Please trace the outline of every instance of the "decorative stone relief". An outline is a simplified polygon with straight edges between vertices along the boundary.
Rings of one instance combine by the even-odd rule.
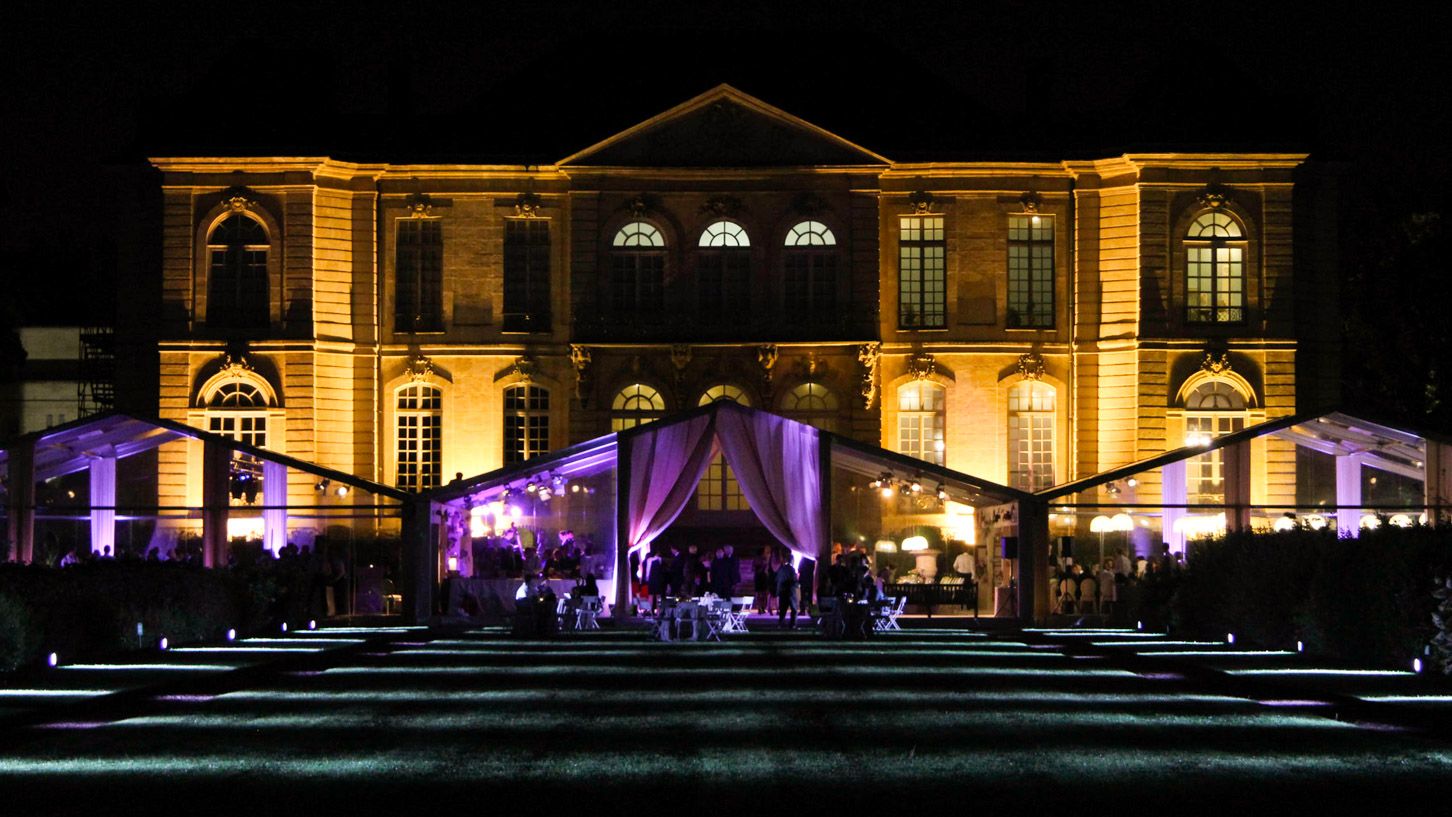
[[[762,369],[764,380],[769,385],[772,380],[772,370],[776,364],[779,356],[778,347],[774,344],[768,344],[757,347],[757,360]]]
[[[1017,370],[1020,376],[1027,380],[1037,381],[1041,379],[1045,373],[1046,368],[1044,359],[1036,352],[1028,352],[1019,357],[1017,363]]]
[[[410,382],[423,382],[434,373],[432,362],[426,355],[418,354],[409,359],[406,365],[406,372]]]
[[[910,374],[917,380],[927,380],[936,372],[936,361],[933,354],[921,352],[910,356],[907,361],[907,368]]]
[[[430,197],[424,193],[413,193],[406,197],[405,202],[405,206],[410,216],[414,218],[422,218],[432,215],[433,203]]]
[[[742,210],[742,202],[733,196],[717,195],[709,198],[702,206],[700,210],[702,215],[714,217],[738,216]]]
[[[534,359],[526,353],[515,360],[509,369],[510,374],[517,375],[524,383],[532,382],[538,374],[538,367]]]
[[[1019,200],[1022,206],[1024,213],[1031,214],[1039,213],[1043,203],[1042,198],[1038,192],[1034,191],[1026,191],[1021,195]]]
[[[536,194],[532,192],[527,192],[517,195],[515,203],[515,212],[517,216],[527,218],[533,218],[538,216],[538,212],[542,204],[541,198]]]
[[[225,352],[220,357],[219,373],[231,375],[239,375],[244,372],[249,372],[253,370],[253,365],[245,353],[239,352]]]
[[[570,344],[570,361],[575,373],[575,396],[584,406],[589,392],[590,368],[592,361],[592,357],[588,347],[577,344]]]
[[[914,191],[909,195],[908,200],[911,212],[917,214],[925,214],[931,211],[934,202],[934,198],[931,193],[924,191]]]
[[[875,341],[858,346],[858,360],[862,367],[861,379],[859,393],[863,400],[865,409],[871,409],[877,394],[877,378],[880,361],[881,343]]]
[[[681,381],[685,370],[692,360],[692,351],[690,345],[686,344],[672,344],[670,352],[670,359],[675,371],[675,378],[678,385]]]
[[[251,191],[244,187],[232,187],[223,193],[223,199],[229,210],[233,212],[239,212],[256,209],[258,204],[251,196]]]
[[[1228,357],[1228,353],[1224,352],[1217,354],[1212,351],[1206,351],[1200,366],[1200,369],[1211,375],[1218,375],[1231,372],[1232,366]]]
[[[1224,206],[1229,199],[1229,190],[1218,182],[1212,181],[1205,186],[1197,195],[1196,200],[1203,207],[1211,209],[1218,209]]]

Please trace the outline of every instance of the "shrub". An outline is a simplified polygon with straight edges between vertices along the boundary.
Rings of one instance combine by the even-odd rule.
[[[1365,531],[1359,539],[1338,539],[1332,531],[1297,530],[1269,533],[1234,533],[1209,542],[1195,544],[1169,599],[1152,600],[1146,587],[1144,606],[1155,609],[1160,603],[1177,627],[1198,636],[1219,637],[1232,632],[1249,643],[1282,649],[1302,640],[1309,651],[1354,663],[1405,664],[1433,637],[1433,577],[1445,574],[1452,559],[1452,527],[1387,528]]]
[[[8,671],[16,669],[30,659],[36,651],[30,615],[26,606],[7,593],[0,592],[0,671]]]

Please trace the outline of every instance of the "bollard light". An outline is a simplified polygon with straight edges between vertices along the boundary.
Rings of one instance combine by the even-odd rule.
[[[236,630],[232,628],[229,628],[226,633],[226,640],[229,642],[235,641],[236,637]]]
[[[53,668],[58,666],[58,654],[55,652],[50,652],[47,657],[47,665]]]
[[[288,628],[286,622],[281,623],[281,632],[286,633]]]
[[[169,645],[168,639],[164,636],[160,638],[158,645],[160,650],[164,651],[168,649]]]
[[[1414,658],[1412,662],[1412,668],[1414,673],[1420,674],[1423,668],[1423,664],[1421,658]]]
[[[1136,622],[1136,631],[1143,631],[1143,624],[1142,620]]]
[[[1232,633],[1227,633],[1226,640],[1227,643],[1233,645],[1235,642],[1235,635]]]
[[[309,630],[317,630],[317,624],[315,620],[309,620],[308,625]]]
[[[1300,653],[1304,652],[1304,646],[1303,641],[1298,640],[1296,643],[1296,652]]]

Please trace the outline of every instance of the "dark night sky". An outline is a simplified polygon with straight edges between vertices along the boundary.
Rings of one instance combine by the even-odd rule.
[[[582,3],[453,3],[323,4],[6,3],[0,13],[0,47],[5,91],[0,148],[0,275],[31,317],[58,321],[68,309],[108,312],[114,280],[146,275],[125,248],[154,239],[133,229],[147,205],[142,158],[165,153],[324,153],[346,158],[551,161],[724,81],[893,158],[1082,158],[1145,149],[1306,149],[1319,158],[1349,161],[1361,200],[1405,207],[1440,206],[1449,174],[1447,80],[1436,59],[1446,44],[1451,4],[1399,4],[1390,12],[1364,5],[1216,2],[1167,18],[1191,4],[1041,2],[835,4],[628,2]]]

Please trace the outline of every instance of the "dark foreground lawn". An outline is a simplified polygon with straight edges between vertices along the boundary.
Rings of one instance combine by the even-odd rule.
[[[857,644],[821,642],[808,635],[753,634],[720,644],[655,644],[636,632],[607,632],[564,642],[513,642],[493,632],[398,631],[365,642],[319,633],[280,643],[248,642],[229,650],[166,653],[139,668],[110,665],[55,670],[0,700],[10,726],[0,731],[0,814],[358,814],[606,814],[623,804],[637,811],[761,815],[789,812],[969,813],[1014,803],[1125,815],[1148,807],[1195,811],[1290,804],[1441,807],[1452,788],[1452,742],[1389,724],[1344,722],[1312,708],[1234,694],[1193,674],[1145,672],[1105,648],[1102,656],[1036,639],[922,629]]]

